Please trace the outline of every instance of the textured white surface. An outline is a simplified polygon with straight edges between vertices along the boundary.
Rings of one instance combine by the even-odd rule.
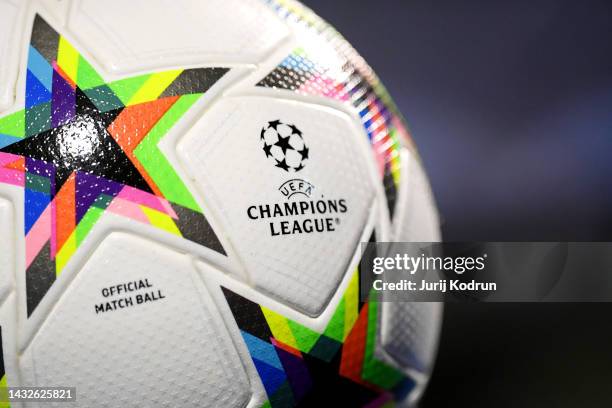
[[[78,406],[244,406],[249,397],[246,377],[227,333],[220,326],[215,316],[219,313],[211,308],[207,293],[199,282],[189,258],[158,244],[125,233],[114,233],[109,236],[92,255],[49,316],[27,352],[24,361],[33,361],[33,368],[24,370],[33,372],[32,385],[48,386],[69,384],[78,388]],[[103,301],[102,288],[146,278],[154,287],[146,291],[161,290],[165,299],[100,314],[95,313],[94,305]]]
[[[421,164],[413,152],[407,149],[402,149],[402,156],[404,164],[402,172],[398,210],[398,215],[394,227],[394,242],[441,242],[441,237],[438,214],[432,192],[427,177]]]
[[[210,0],[204,1],[182,0],[103,0],[75,0],[72,11],[69,26],[76,35],[108,70],[121,71],[137,70],[149,66],[165,66],[178,64],[217,63],[258,63],[281,41],[288,35],[288,29],[262,2],[255,0]]]
[[[431,369],[435,355],[442,311],[442,303],[412,302],[388,302],[383,304],[382,312],[381,341],[384,350],[398,363],[403,367],[426,373]]]
[[[368,158],[362,151],[358,142],[364,138],[357,126],[344,115],[332,110],[300,102],[258,97],[233,97],[218,102],[183,142],[179,143],[179,156],[183,156],[204,196],[209,198],[209,204],[221,220],[223,229],[230,238],[252,281],[256,287],[310,315],[319,314],[337,287],[357,246],[368,216],[374,195],[373,180],[366,165]],[[304,179],[316,186],[312,199],[346,199],[348,213],[328,215],[341,221],[333,232],[278,236],[271,236],[269,223],[280,218],[251,220],[247,214],[248,206],[288,202],[278,189],[285,181],[296,178]],[[263,152],[260,140],[260,131],[268,122],[276,119],[296,125],[303,133],[303,137],[310,150],[310,158],[304,169],[298,173],[289,173],[277,167]],[[303,216],[282,218],[284,220],[303,220]]]
[[[15,255],[15,230],[13,220],[15,215],[13,209],[12,204],[4,198],[0,197],[0,305],[8,294],[14,283]]]
[[[15,55],[18,44],[18,40],[21,36],[19,29],[19,20],[20,8],[25,5],[25,1],[13,0],[0,0],[0,112],[7,108],[14,98],[15,79],[11,73],[16,72],[19,62],[10,58]]]
[[[437,347],[443,308],[442,303],[410,302],[384,302],[381,309],[381,323],[380,332],[382,349],[401,367],[427,374],[432,367]],[[394,241],[405,242],[436,242],[441,240],[438,215],[428,181],[422,166],[412,150],[402,149],[403,164],[397,215],[393,227]]]
[[[325,310],[319,315],[315,317],[308,316],[291,307],[277,301],[266,294],[239,281],[226,274],[220,272],[201,262],[195,262],[198,269],[221,313],[228,323],[228,330],[236,343],[236,348],[245,363],[245,369],[248,374],[252,391],[252,398],[247,408],[260,408],[268,399],[263,385],[247,348],[240,330],[234,322],[234,318],[221,288],[226,288],[260,305],[276,312],[316,332],[323,333],[327,327],[343,296],[346,292],[353,274],[345,274],[336,291]],[[361,248],[357,248],[347,270],[354,271],[359,263],[361,256]],[[367,240],[370,235],[374,226],[374,216],[367,223],[361,240]]]
[[[15,387],[20,386],[19,377],[17,367],[16,332],[15,296],[13,293],[3,300],[5,301],[0,301],[0,326],[2,333],[2,348],[4,352],[4,365],[7,382],[8,387]],[[18,408],[23,405],[15,403],[10,406],[13,408]]]

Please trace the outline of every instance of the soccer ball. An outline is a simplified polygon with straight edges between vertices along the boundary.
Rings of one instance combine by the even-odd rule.
[[[384,303],[359,297],[360,242],[373,241],[439,241],[437,213],[423,168],[400,113],[371,69],[339,34],[303,5],[291,0],[0,0],[0,355],[0,387],[73,387],[77,397],[71,406],[152,406],[269,407],[330,405],[375,406],[416,403],[432,367],[441,316],[440,305],[427,303]]]
[[[309,150],[304,141],[302,136],[302,132],[294,125],[284,123],[279,120],[275,120],[269,122],[261,131],[261,138],[263,145],[263,150],[266,156],[274,160],[276,166],[288,172],[297,172],[303,169],[309,155]]]

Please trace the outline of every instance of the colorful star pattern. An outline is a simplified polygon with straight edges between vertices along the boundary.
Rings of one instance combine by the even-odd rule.
[[[341,397],[342,406],[388,407],[405,398],[415,386],[415,382],[403,373],[376,358],[375,351],[379,303],[375,301],[359,304],[358,270],[353,276],[347,289],[323,333],[318,333],[270,309],[255,303],[228,289],[223,288],[226,299],[237,323],[268,397],[263,407],[328,406],[334,395]]]
[[[385,189],[389,212],[393,216],[399,187],[401,162],[400,158],[401,140],[408,144],[412,142],[402,117],[387,91],[371,69],[342,37],[312,12],[296,2],[281,0],[267,0],[277,13],[300,32],[301,46],[297,48],[256,85],[263,87],[290,90],[298,93],[325,97],[349,104],[358,114],[365,129],[375,154],[378,169]]]
[[[207,90],[227,73],[227,68],[206,68],[157,72],[107,83],[65,37],[56,32],[41,16],[35,16],[28,58],[24,109],[0,119],[0,182],[23,188],[25,205],[26,281],[28,316],[32,313],[102,215],[109,212],[151,225],[224,254],[224,250],[193,196],[158,147],[158,143]]]

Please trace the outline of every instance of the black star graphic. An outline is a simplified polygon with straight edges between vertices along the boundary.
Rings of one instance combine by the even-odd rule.
[[[292,133],[297,135],[302,136],[302,132],[294,125],[292,124],[288,126],[292,129]]]
[[[276,167],[283,169],[288,172],[289,171],[289,167],[287,164],[285,158],[284,160],[284,157],[282,161],[276,160],[277,162]]]
[[[264,151],[266,155],[266,157],[270,157],[272,156],[271,151],[271,147],[272,149],[273,145],[269,145],[265,144],[263,148]]]
[[[281,123],[281,121],[279,120],[276,120],[268,122],[269,126],[269,128],[273,128],[273,129],[277,130],[277,125],[278,127]]]
[[[287,150],[293,150],[293,148],[289,143],[290,136],[284,137],[282,137],[279,133],[278,137],[278,141],[274,144],[277,146],[281,148],[284,155],[285,153],[286,155]]]
[[[295,169],[296,173],[297,172],[303,169],[304,168],[304,164],[303,163],[299,163],[301,164],[296,168]]]
[[[91,174],[148,192],[153,192],[148,184],[121,148],[109,133],[107,128],[123,109],[106,112],[100,112],[83,92],[77,87],[76,92],[76,109],[75,116],[69,121],[55,128],[27,138],[3,148],[0,151],[43,161],[55,166],[55,193],[57,193],[73,172],[78,171]]]
[[[298,151],[302,157],[302,160],[308,159],[309,157],[309,150],[307,146],[305,144],[303,148],[303,149]]]

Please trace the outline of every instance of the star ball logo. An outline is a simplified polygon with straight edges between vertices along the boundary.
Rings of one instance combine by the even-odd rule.
[[[309,150],[304,141],[302,133],[294,124],[285,123],[278,120],[268,121],[268,124],[261,129],[260,136],[263,150],[266,156],[275,162],[275,166],[287,172],[298,172],[304,168],[309,156]]]

